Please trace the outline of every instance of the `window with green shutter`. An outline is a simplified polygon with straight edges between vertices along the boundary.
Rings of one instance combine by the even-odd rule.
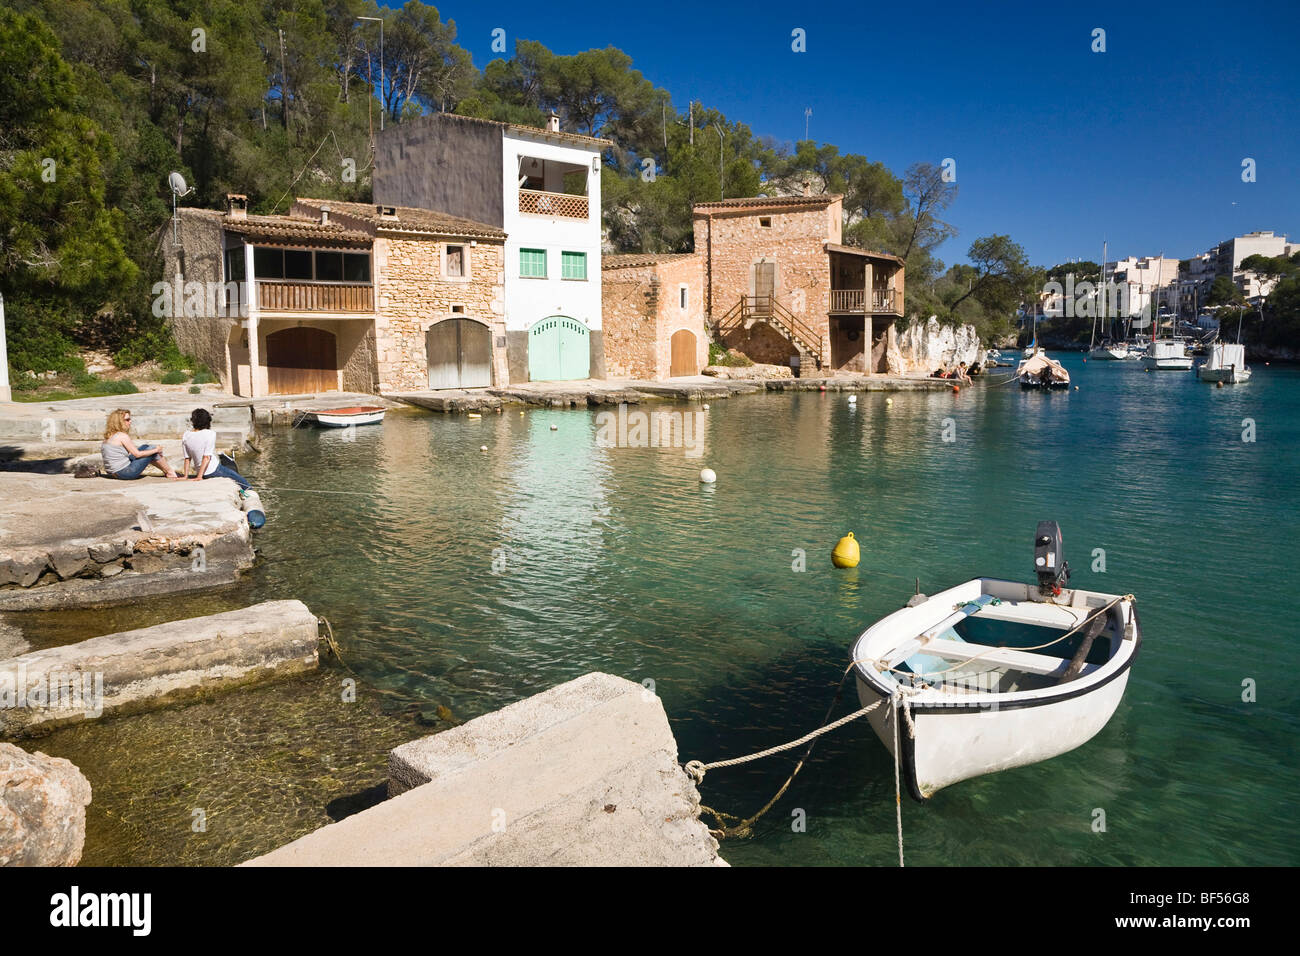
[[[546,263],[546,251],[541,249],[532,249],[522,248],[520,252],[520,277],[533,277],[546,278],[547,274]]]
[[[586,280],[587,276],[586,253],[564,251],[562,255],[562,278]]]

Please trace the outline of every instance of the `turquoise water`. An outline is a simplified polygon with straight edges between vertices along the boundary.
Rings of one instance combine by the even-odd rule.
[[[251,471],[271,516],[257,540],[264,560],[229,604],[295,596],[332,621],[348,662],[390,714],[446,707],[465,720],[594,669],[655,683],[685,759],[718,760],[781,743],[817,726],[833,696],[854,637],[921,588],[929,593],[977,575],[1032,579],[1032,533],[1039,518],[1060,521],[1076,586],[1137,595],[1146,634],[1125,698],[1110,724],[1085,747],[1044,763],[954,785],[922,806],[903,799],[908,864],[1236,865],[1300,863],[1300,840],[1292,824],[1300,778],[1297,762],[1296,628],[1293,621],[1297,520],[1292,498],[1300,471],[1300,369],[1259,367],[1249,385],[1215,389],[1183,374],[1067,358],[1078,392],[1042,394],[987,383],[950,393],[866,394],[813,393],[718,400],[704,416],[704,454],[694,459],[680,448],[598,448],[596,412],[531,410],[471,419],[403,411],[357,434],[281,429]],[[825,737],[797,782],[748,840],[728,840],[722,854],[735,865],[896,864],[892,762],[864,720]],[[790,772],[793,757],[711,772],[702,789],[705,804],[745,816],[763,805]],[[863,545],[859,569],[834,570],[829,550],[849,530]],[[702,465],[719,473],[715,487],[697,481]],[[1241,700],[1246,679],[1256,682],[1257,703]],[[1105,573],[1093,572],[1094,549],[1104,549]],[[1242,442],[1246,418],[1255,420],[1255,442]],[[1098,807],[1105,812],[1106,832],[1093,832]],[[858,706],[850,691],[837,713]]]

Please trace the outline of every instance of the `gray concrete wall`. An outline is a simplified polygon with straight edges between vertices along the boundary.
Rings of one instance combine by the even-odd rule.
[[[437,113],[390,127],[377,136],[372,193],[377,204],[402,205],[439,211],[501,228],[504,224],[502,185],[503,129],[498,125],[442,113]]]
[[[401,746],[390,754],[390,800],[317,831],[246,864],[259,866],[352,865],[718,865],[717,843],[698,819],[699,794],[677,763],[676,745],[660,700],[638,684],[610,675],[593,672],[448,731]]]
[[[314,669],[318,663],[316,618],[301,601],[269,601],[243,609],[98,637],[72,645],[30,652],[0,663],[0,737],[25,736],[110,713],[152,709],[184,698]],[[43,688],[43,699],[36,699],[37,688]]]

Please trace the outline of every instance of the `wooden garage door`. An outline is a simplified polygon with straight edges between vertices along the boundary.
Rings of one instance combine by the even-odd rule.
[[[309,327],[295,327],[270,333],[266,338],[269,394],[288,394],[338,390],[336,338],[333,333]]]
[[[674,333],[670,340],[671,360],[670,377],[697,375],[699,372],[696,355],[696,337],[691,331],[683,329]]]
[[[530,329],[528,347],[529,375],[530,381],[559,381],[585,379],[590,375],[590,339],[588,329],[573,318],[556,315],[539,321]]]
[[[488,327],[476,321],[464,319],[449,319],[431,326],[426,335],[426,344],[430,389],[487,387],[491,385],[491,334]]]

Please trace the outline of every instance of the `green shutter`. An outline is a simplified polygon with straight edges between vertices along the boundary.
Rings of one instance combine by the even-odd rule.
[[[587,279],[586,253],[564,251],[562,255],[562,279],[578,279],[583,280]]]
[[[546,278],[547,274],[546,263],[546,251],[541,249],[532,249],[522,248],[520,252],[520,277],[535,277]]]

